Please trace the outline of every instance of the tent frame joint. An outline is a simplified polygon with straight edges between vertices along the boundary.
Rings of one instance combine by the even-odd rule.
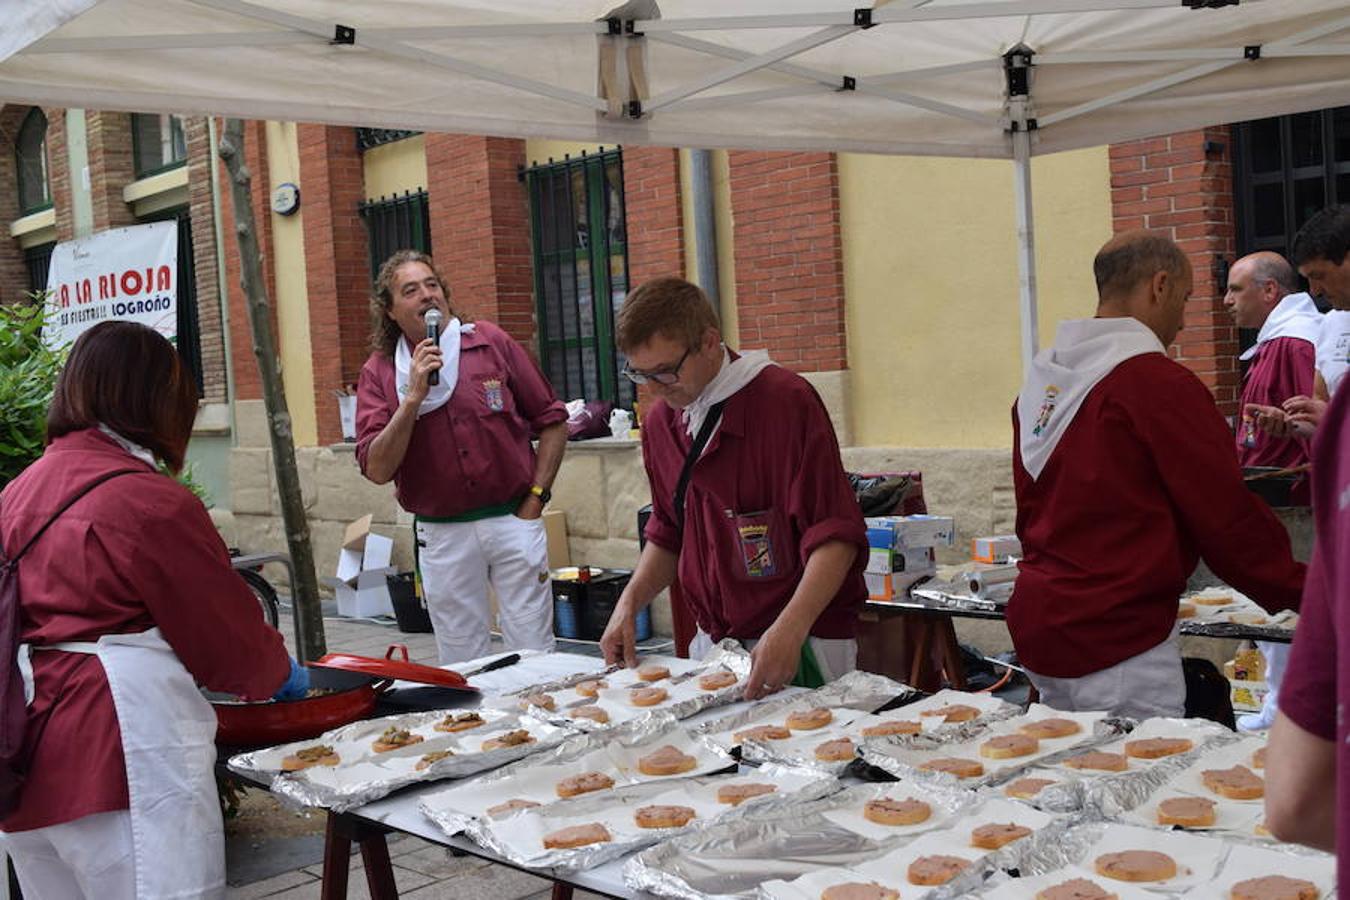
[[[872,28],[877,24],[874,20],[873,15],[873,10],[870,8],[856,8],[853,12],[853,22],[854,26],[864,30]]]
[[[857,79],[853,76],[846,75],[842,77],[840,85],[837,89],[839,91],[856,91],[857,87]]]
[[[1253,45],[1246,45],[1244,48],[1244,59],[1253,61],[1261,59],[1262,51],[1262,45],[1257,44]]]
[[[1192,9],[1214,9],[1226,6],[1238,6],[1241,0],[1182,0],[1182,5],[1187,8]]]
[[[335,24],[333,38],[329,41],[330,45],[355,45],[356,41],[356,28],[340,24]]]
[[[636,120],[643,118],[643,108],[641,100],[632,100],[627,103],[626,108],[627,117]]]
[[[1035,51],[1024,44],[1019,44],[1006,52],[1003,57],[1008,98],[1022,98],[1029,97],[1031,72],[1034,62]]]

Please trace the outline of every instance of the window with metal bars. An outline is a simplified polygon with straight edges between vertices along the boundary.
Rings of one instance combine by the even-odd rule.
[[[358,151],[362,152],[375,147],[405,139],[423,133],[419,131],[391,129],[367,128],[355,128]]]
[[[47,287],[51,256],[55,246],[55,242],[50,242],[29,247],[24,250],[24,259],[28,277],[28,290],[33,293],[44,293]]]
[[[432,253],[429,225],[428,193],[424,190],[406,192],[401,196],[363,202],[359,206],[359,213],[366,226],[368,238],[370,269],[373,280],[384,260],[398,250],[411,249]]]
[[[632,408],[636,397],[636,387],[620,374],[626,360],[614,343],[614,319],[628,289],[625,213],[621,149],[617,148],[529,167],[524,173],[530,200],[535,290],[541,363],[557,394],[564,399],[608,400],[619,407]]]
[[[1239,256],[1265,249],[1286,255],[1296,233],[1312,215],[1328,206],[1350,203],[1350,106],[1245,122],[1232,126],[1235,139],[1234,168],[1235,203]]]
[[[192,236],[192,220],[188,207],[176,207],[140,217],[140,222],[175,221],[177,225],[177,290],[176,349],[192,373],[198,388],[199,395],[203,394],[204,380],[202,366],[200,329],[198,312],[195,273],[195,260]]]

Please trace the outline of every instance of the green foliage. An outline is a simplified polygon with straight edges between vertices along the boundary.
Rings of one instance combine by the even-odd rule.
[[[52,351],[42,342],[41,331],[45,318],[45,307],[39,302],[32,304],[0,304],[0,486],[7,483],[41,455],[44,447],[46,417],[56,379],[64,362],[65,351]]]
[[[196,479],[195,466],[194,462],[188,461],[176,476],[161,462],[158,468],[162,473],[174,478],[196,496],[208,510],[213,506],[213,500],[208,490]]]

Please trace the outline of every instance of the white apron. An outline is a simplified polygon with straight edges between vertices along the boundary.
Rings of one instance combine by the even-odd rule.
[[[97,642],[72,642],[34,647],[97,655],[104,669],[116,708],[128,781],[137,897],[146,900],[224,897],[225,873],[223,825],[214,778],[216,717],[191,676],[156,627],[141,633],[105,635]]]

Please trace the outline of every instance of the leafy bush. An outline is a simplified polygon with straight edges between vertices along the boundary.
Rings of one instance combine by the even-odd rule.
[[[65,351],[52,351],[42,342],[41,333],[46,310],[39,304],[0,304],[0,486],[5,485],[43,453],[46,417],[56,379],[64,362]]]

